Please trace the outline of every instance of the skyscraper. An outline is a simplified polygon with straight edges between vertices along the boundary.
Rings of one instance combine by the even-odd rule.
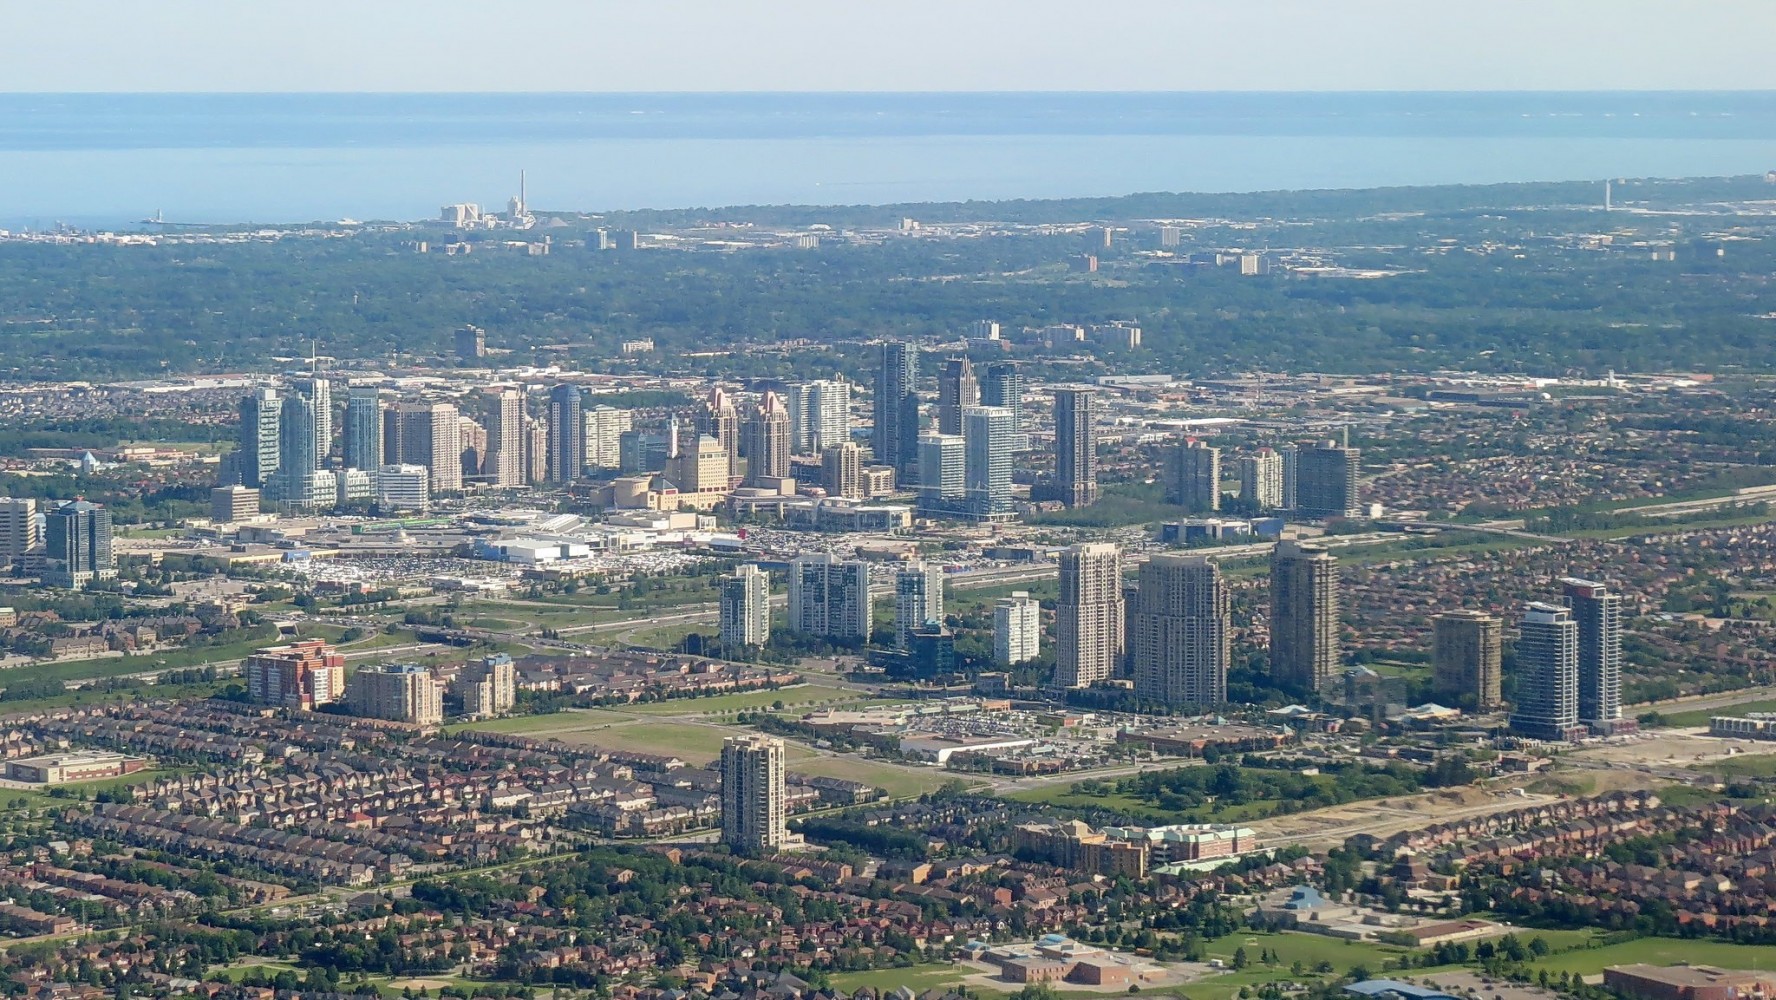
[[[313,410],[315,439],[314,450],[317,468],[325,468],[332,449],[333,425],[333,410],[331,400],[331,381],[325,378],[315,376],[298,380],[294,384],[295,390],[308,399]]]
[[[614,470],[620,467],[620,442],[622,433],[633,429],[633,410],[600,405],[584,411],[584,462],[587,467],[602,470]]]
[[[1494,709],[1501,704],[1502,621],[1497,616],[1477,610],[1459,610],[1436,615],[1434,619],[1433,682],[1435,696],[1449,704],[1468,705],[1483,711]]]
[[[1298,497],[1299,465],[1300,447],[1293,443],[1288,443],[1281,446],[1278,451],[1282,462],[1282,487],[1283,493],[1282,508],[1291,511],[1296,510]]]
[[[580,478],[584,462],[582,392],[578,386],[564,384],[555,386],[549,393],[548,414],[549,441],[548,450],[548,478],[551,483],[565,484]]]
[[[822,461],[822,484],[829,496],[847,499],[862,499],[864,495],[862,476],[862,450],[856,443],[847,440],[824,448],[821,453]]]
[[[524,444],[524,466],[526,482],[535,485],[539,485],[548,482],[548,449],[549,441],[547,421],[531,415],[526,421],[526,436]]]
[[[488,463],[490,452],[488,429],[469,416],[459,414],[458,425],[459,434],[461,475],[465,481],[484,475],[492,475],[494,470]]]
[[[458,409],[451,403],[410,401],[401,403],[396,411],[394,424],[398,437],[398,455],[385,457],[387,464],[419,465],[427,469],[430,495],[460,493],[462,488],[461,467],[461,438]]]
[[[1192,437],[1173,450],[1167,464],[1166,502],[1186,507],[1193,512],[1211,513],[1220,510],[1220,481],[1221,477],[1220,450]]]
[[[962,436],[930,433],[921,436],[918,443],[917,507],[924,514],[954,516],[963,511],[966,495],[965,479],[966,441]]]
[[[1057,609],[1057,645],[1056,686],[1065,688],[1086,687],[1111,678],[1124,650],[1124,610],[1119,549],[1113,543],[1074,544],[1061,552]]]
[[[757,411],[746,425],[745,449],[747,454],[747,484],[758,487],[767,479],[789,478],[791,461],[791,424],[788,412],[777,393],[768,391],[762,397]]]
[[[46,514],[44,532],[46,557],[41,579],[45,585],[74,589],[83,588],[93,580],[112,579],[116,574],[112,545],[112,520],[110,512],[100,505],[78,499],[56,503]]]
[[[1000,666],[1011,666],[1039,658],[1042,633],[1040,603],[1026,592],[1018,591],[996,602],[994,612],[994,641],[995,663]]]
[[[939,398],[937,414],[939,433],[962,434],[963,414],[966,408],[980,405],[980,389],[971,363],[967,357],[954,357],[947,360],[938,382]]]
[[[378,390],[370,385],[349,388],[344,421],[342,447],[344,468],[374,471],[383,464],[383,410]]]
[[[1270,670],[1273,683],[1299,691],[1323,691],[1338,673],[1339,585],[1336,559],[1323,547],[1286,540],[1277,544],[1271,560]]]
[[[892,342],[883,344],[881,364],[877,374],[874,399],[874,424],[872,439],[876,462],[895,469],[898,481],[904,485],[916,481],[917,443],[920,433],[917,390],[919,367],[919,353],[917,347],[911,343]]]
[[[242,485],[254,488],[263,488],[272,482],[279,465],[279,449],[281,402],[275,389],[262,388],[245,397],[240,404],[239,466]]]
[[[1014,434],[1013,446],[1015,451],[1028,451],[1027,426],[1025,420],[1023,398],[1025,387],[1025,379],[1018,363],[1014,361],[1000,361],[989,364],[981,384],[981,401],[983,405],[1009,408],[1013,412]]]
[[[850,383],[841,379],[815,381],[792,386],[786,401],[791,421],[791,446],[796,454],[818,453],[830,446],[849,441]]]
[[[944,575],[942,566],[916,561],[897,570],[895,590],[895,631],[897,648],[904,652],[911,649],[913,633],[928,624],[942,624],[944,612]]]
[[[1279,453],[1269,448],[1263,448],[1253,454],[1242,456],[1239,461],[1241,500],[1250,509],[1256,511],[1272,510],[1283,506],[1283,459]]]
[[[785,746],[781,739],[759,735],[730,736],[724,740],[721,757],[722,839],[735,853],[750,855],[770,853],[783,846],[788,839],[785,821]]]
[[[471,325],[466,325],[455,330],[455,351],[460,361],[475,361],[486,357],[486,335],[484,329]]]
[[[1579,686],[1579,626],[1570,609],[1540,602],[1528,603],[1519,621],[1519,637],[1515,648],[1516,660],[1514,706],[1510,716],[1510,729],[1529,738],[1558,741],[1572,738],[1579,730],[1578,692]]]
[[[1303,518],[1357,517],[1362,513],[1358,496],[1358,480],[1360,469],[1360,451],[1328,441],[1299,451],[1296,461],[1297,467],[1295,509]]]
[[[736,568],[731,576],[723,579],[720,594],[720,635],[723,645],[731,652],[746,646],[764,645],[768,640],[770,630],[769,575],[754,564],[742,564]]]
[[[830,553],[799,556],[791,562],[789,582],[789,627],[792,632],[843,639],[868,640],[872,624],[872,603],[869,587],[869,564],[862,561],[841,561]]]
[[[1620,728],[1622,721],[1621,695],[1622,649],[1622,598],[1602,583],[1576,578],[1564,578],[1562,582],[1566,606],[1570,608],[1578,630],[1578,719],[1597,734],[1606,734]]]
[[[1229,661],[1230,599],[1217,567],[1200,556],[1156,553],[1141,568],[1135,606],[1130,614],[1131,632],[1127,639],[1132,657],[1135,692],[1141,699],[1171,706],[1213,706],[1226,702],[1226,675]]]
[[[964,493],[970,516],[981,521],[1009,520],[1016,515],[1012,500],[1014,416],[1010,409],[1002,407],[969,406],[962,409],[965,450],[964,473]]]
[[[311,510],[317,503],[315,484],[317,464],[315,417],[314,407],[306,395],[294,394],[282,401],[280,410],[279,465],[273,480],[273,498],[288,510]]]
[[[30,498],[0,498],[0,568],[11,566],[42,543],[37,517],[37,500]]]
[[[720,443],[728,457],[730,478],[739,473],[740,431],[738,412],[732,401],[721,387],[717,386],[712,388],[697,414],[697,431],[714,438]]]
[[[494,486],[505,488],[521,487],[525,484],[524,453],[527,424],[523,393],[515,389],[501,388],[488,392],[488,403],[486,471]]]
[[[1097,474],[1095,390],[1088,388],[1061,388],[1054,391],[1054,405],[1056,428],[1056,484],[1060,499],[1070,507],[1081,507],[1096,503],[1099,495]]]

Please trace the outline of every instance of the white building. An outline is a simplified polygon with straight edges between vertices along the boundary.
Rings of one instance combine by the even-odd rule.
[[[381,513],[400,512],[425,512],[429,505],[429,473],[425,466],[412,464],[383,465],[377,472],[374,496],[375,507]]]
[[[1040,603],[1026,592],[1020,591],[996,602],[994,613],[994,638],[995,660],[998,665],[1009,666],[1037,659],[1040,653],[1041,627]]]
[[[720,604],[720,635],[723,645],[731,650],[746,646],[762,645],[768,641],[770,629],[769,576],[755,564],[744,564],[737,567],[732,576],[722,581]]]
[[[899,570],[896,575],[895,598],[895,631],[897,648],[903,651],[911,650],[913,633],[931,623],[942,623],[944,613],[944,574],[941,566],[916,561]]]
[[[585,467],[599,469],[620,469],[620,440],[623,433],[633,429],[633,411],[607,406],[597,406],[583,412]]]
[[[843,639],[867,640],[871,631],[872,603],[869,588],[869,564],[861,561],[842,561],[829,553],[797,557],[791,564],[789,587],[789,628],[796,633]]]

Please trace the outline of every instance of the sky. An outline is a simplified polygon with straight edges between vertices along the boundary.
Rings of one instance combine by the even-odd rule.
[[[0,92],[559,91],[1551,90],[1776,89],[1776,62],[1767,52],[1776,31],[1775,0],[769,0],[0,0],[9,46],[0,66]]]

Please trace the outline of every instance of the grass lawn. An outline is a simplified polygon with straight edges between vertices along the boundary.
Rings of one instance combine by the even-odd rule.
[[[48,806],[67,803],[83,799],[89,800],[99,792],[146,783],[183,772],[191,772],[195,768],[166,768],[148,770],[118,777],[68,783],[25,790],[6,788],[0,789],[0,803],[7,803],[22,797],[32,806]],[[66,797],[51,795],[51,789],[66,789]]]
[[[113,677],[165,669],[181,669],[243,658],[257,649],[278,642],[275,630],[268,625],[250,629],[250,635],[227,643],[200,647],[179,647],[140,655],[34,664],[0,671],[0,686],[11,680],[29,679],[80,680]]]
[[[1568,971],[1583,975],[1599,974],[1607,966],[1637,963],[1664,965],[1682,962],[1711,965],[1732,969],[1776,969],[1776,946],[1743,945],[1719,941],[1666,938],[1643,938],[1634,941],[1594,948],[1581,948],[1549,956],[1533,963],[1536,968],[1545,968],[1551,973]],[[1519,935],[1527,939],[1539,933],[1546,937],[1550,932],[1524,931]]]
[[[1362,965],[1378,975],[1383,962],[1411,953],[1411,949],[1368,942],[1348,941],[1308,933],[1280,932],[1276,933],[1235,933],[1207,943],[1206,954],[1230,963],[1238,949],[1244,947],[1250,965],[1246,968],[1189,984],[1181,990],[1192,1000],[1232,1000],[1242,988],[1254,987],[1280,979],[1294,978],[1292,964],[1298,961],[1306,968],[1305,979],[1322,978],[1311,970],[1322,961],[1330,963],[1334,970],[1329,976],[1342,976],[1352,967]],[[1266,966],[1258,958],[1266,950],[1275,952],[1278,964]]]
[[[905,985],[918,994],[929,988],[949,986],[960,983],[965,975],[973,974],[973,969],[947,963],[920,965],[908,968],[896,968],[831,974],[832,987],[849,993],[866,986],[875,989],[879,995]]]
[[[1711,717],[1725,715],[1741,716],[1749,713],[1760,712],[1776,712],[1776,700],[1766,699],[1762,700],[1752,700],[1739,704],[1717,706],[1712,708],[1670,713],[1660,713],[1666,726],[1675,727],[1691,727],[1706,726]]]
[[[1768,778],[1776,778],[1776,755],[1770,754],[1761,755],[1742,755],[1699,766],[1699,769],[1719,774],[1726,777]]]
[[[698,714],[703,715],[771,708],[779,701],[786,707],[823,702],[857,702],[865,700],[865,696],[852,691],[815,684],[807,684],[773,690],[751,691],[692,698],[679,698],[620,707],[619,712],[649,716]]]
[[[1070,785],[1055,785],[1011,793],[1006,797],[1016,801],[1045,804],[1068,809],[1105,809],[1158,825],[1177,823],[1245,822],[1270,817],[1281,800],[1255,800],[1239,804],[1211,803],[1199,808],[1182,811],[1164,810],[1141,798],[1113,792],[1106,795],[1073,792]]]
[[[724,738],[745,731],[711,726],[658,722],[629,721],[569,732],[549,734],[568,743],[593,745],[606,749],[678,756],[693,764],[701,764],[719,758]],[[796,761],[798,748],[791,745],[786,759]]]
[[[600,709],[569,709],[558,713],[531,715],[457,723],[444,727],[447,733],[466,730],[546,736],[559,732],[569,732],[614,723],[631,722],[631,717],[617,712]]]
[[[812,776],[837,778],[862,782],[882,788],[892,797],[910,797],[937,790],[945,783],[960,776],[935,768],[914,768],[875,761],[849,754],[836,756],[817,756],[798,762],[790,769],[797,773]]]

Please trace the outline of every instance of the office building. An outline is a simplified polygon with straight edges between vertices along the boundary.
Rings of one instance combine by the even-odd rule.
[[[210,517],[213,523],[231,523],[249,520],[260,513],[260,491],[242,486],[236,485],[211,489]]]
[[[344,656],[322,640],[312,639],[259,649],[244,661],[242,670],[247,682],[248,696],[253,703],[308,710],[336,701],[343,696],[345,684]]]
[[[1495,709],[1502,703],[1501,673],[1503,623],[1498,616],[1475,610],[1459,610],[1436,615],[1434,619],[1433,666],[1433,687],[1435,696],[1446,704],[1488,711]]]
[[[1088,388],[1062,388],[1054,391],[1054,408],[1056,428],[1056,485],[1060,500],[1070,507],[1082,507],[1096,503],[1099,493],[1097,470],[1095,390]]]
[[[922,434],[918,443],[917,506],[922,514],[954,516],[962,512],[966,497],[966,442],[962,435]]]
[[[970,360],[965,357],[948,359],[938,381],[938,405],[937,414],[938,432],[946,434],[962,434],[963,413],[967,408],[980,405],[980,388]]]
[[[503,388],[490,391],[487,397],[486,456],[484,462],[485,474],[493,486],[504,488],[523,487],[526,482],[524,463],[525,439],[528,429],[528,417],[525,411],[524,394],[516,389]]]
[[[737,410],[725,390],[718,386],[713,387],[697,413],[696,428],[698,432],[715,438],[723,447],[729,461],[729,476],[738,476],[740,469],[739,459],[741,452],[741,429]]]
[[[720,595],[720,636],[724,647],[731,652],[746,646],[762,646],[768,641],[770,632],[769,575],[755,564],[742,564],[735,569],[732,575],[722,581]]]
[[[1013,361],[999,361],[988,365],[981,383],[981,401],[983,405],[1008,408],[1012,411],[1014,428],[1014,451],[1026,451],[1029,447],[1023,397],[1026,384],[1020,365]]]
[[[1057,610],[1057,657],[1055,685],[1063,688],[1088,687],[1111,678],[1123,656],[1125,621],[1120,552],[1114,543],[1101,543],[1079,543],[1062,551],[1060,558]]]
[[[789,479],[792,453],[790,416],[780,397],[774,392],[767,391],[763,396],[756,412],[746,425],[743,446],[747,461],[746,483],[752,486],[762,486],[769,480]]]
[[[1295,510],[1304,518],[1319,519],[1341,517],[1357,517],[1362,515],[1358,494],[1358,480],[1360,469],[1360,451],[1328,441],[1299,451],[1296,460],[1297,464]]]
[[[943,623],[944,609],[944,575],[942,566],[915,561],[897,570],[895,585],[895,631],[897,648],[904,652],[911,649],[913,633],[924,626]]]
[[[963,409],[965,457],[964,466],[964,498],[971,518],[981,521],[1006,521],[1016,517],[1012,498],[1014,418],[1011,410],[1003,407],[970,406]]]
[[[781,739],[759,735],[730,736],[724,740],[721,757],[722,840],[737,854],[754,855],[773,853],[787,844],[785,777],[785,746]]]
[[[354,715],[421,725],[437,725],[443,721],[443,700],[444,682],[434,677],[427,667],[417,664],[378,664],[358,668],[348,683],[345,696],[346,705]]]
[[[497,652],[466,664],[458,674],[456,682],[463,706],[463,715],[471,717],[488,717],[502,715],[512,711],[516,705],[516,671],[512,656]]]
[[[373,471],[383,465],[383,407],[378,390],[372,386],[351,387],[348,393],[342,437],[343,464],[345,468]]]
[[[548,394],[548,481],[557,484],[570,483],[580,478],[584,461],[582,393],[578,385],[556,385]]]
[[[1026,592],[1019,591],[996,602],[994,612],[994,651],[996,665],[1011,666],[1039,658],[1042,633],[1040,603]]]
[[[110,512],[102,506],[79,499],[57,503],[46,512],[44,527],[45,561],[41,579],[45,585],[79,590],[92,581],[115,578],[116,572],[112,543],[112,520]]]
[[[424,466],[412,464],[393,464],[380,467],[375,476],[373,503],[378,513],[385,514],[400,512],[424,513],[430,505],[429,472]]]
[[[827,448],[850,440],[850,383],[843,380],[821,380],[792,386],[786,401],[791,423],[791,446],[795,454],[818,454]]]
[[[486,335],[484,329],[471,325],[466,325],[455,330],[455,353],[460,361],[476,361],[486,357]]]
[[[919,353],[916,346],[910,343],[893,342],[884,344],[875,387],[872,442],[876,462],[893,468],[902,486],[917,480],[917,444],[921,432],[917,391],[919,371]]]
[[[1220,510],[1220,481],[1221,477],[1220,450],[1192,437],[1172,450],[1167,463],[1165,499],[1169,503],[1185,507],[1195,513],[1212,513]]]
[[[792,632],[844,640],[868,640],[872,625],[872,602],[869,587],[869,564],[862,561],[843,561],[828,553],[796,557],[791,563],[789,583],[789,627]]]
[[[282,401],[273,388],[262,388],[245,397],[240,404],[240,432],[238,465],[241,484],[253,488],[265,488],[273,482],[279,465],[280,418]]]
[[[1135,692],[1144,701],[1171,706],[1213,707],[1226,701],[1226,677],[1230,652],[1230,598],[1217,566],[1201,557],[1176,554],[1154,554],[1141,568],[1127,639],[1130,654]]]
[[[591,469],[614,471],[620,467],[620,443],[622,434],[633,429],[633,411],[602,405],[584,411],[584,465]]]
[[[1564,578],[1562,582],[1566,607],[1570,609],[1578,630],[1578,720],[1596,734],[1608,734],[1622,726],[1622,598],[1602,583],[1576,578]]]
[[[1340,672],[1339,635],[1339,577],[1335,558],[1321,546],[1285,540],[1277,544],[1271,559],[1270,667],[1272,682],[1299,692],[1323,691]]]
[[[844,441],[827,447],[821,450],[822,470],[822,485],[829,496],[847,499],[862,499],[866,496],[863,486],[862,449],[854,442]]]
[[[12,566],[42,544],[37,501],[32,498],[0,498],[0,567]],[[256,512],[256,491],[254,491]]]
[[[1513,710],[1510,715],[1510,728],[1517,734],[1536,739],[1555,741],[1571,740],[1582,733],[1579,717],[1579,624],[1569,608],[1538,602],[1528,604],[1519,620],[1519,636],[1515,649],[1516,664]]]
[[[432,495],[461,492],[461,439],[458,410],[452,403],[409,401],[399,404],[385,422],[385,456],[388,464],[415,465],[425,468],[428,474],[429,490]],[[396,447],[388,448],[391,436]]]
[[[1284,507],[1283,460],[1279,453],[1269,448],[1262,448],[1257,453],[1240,457],[1239,464],[1240,498],[1247,509],[1254,512],[1272,510]]]

